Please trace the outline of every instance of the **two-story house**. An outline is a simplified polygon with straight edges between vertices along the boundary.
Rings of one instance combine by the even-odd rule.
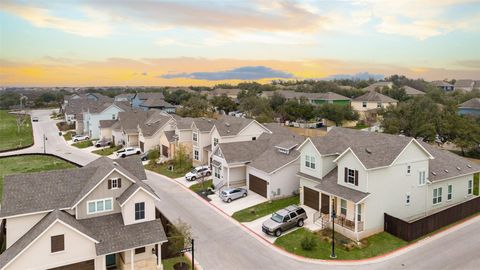
[[[157,110],[150,110],[147,114],[147,118],[145,121],[138,123],[139,145],[143,153],[155,149],[161,150],[160,138],[164,132],[171,131],[175,130],[175,119],[170,115],[164,112]]]
[[[441,150],[410,137],[400,136],[338,128],[333,128],[323,137],[308,138],[298,149],[300,153],[300,169],[298,173],[301,190],[301,203],[318,211],[313,220],[324,226],[331,226],[331,215],[334,210],[337,216],[335,229],[347,236],[357,240],[384,230],[384,213],[409,222],[419,219],[474,198],[473,187],[474,174],[480,172],[480,167],[450,152]]]
[[[445,81],[439,80],[435,81],[433,81],[432,84],[441,90],[446,92],[450,92],[455,91],[455,85],[449,83]]]
[[[136,146],[140,146],[139,133],[139,125],[145,122],[148,118],[156,113],[154,110],[149,111],[134,110],[130,111],[122,112],[119,113],[117,121],[113,124],[109,126],[107,125],[104,126],[105,122],[102,122],[101,129],[101,134],[106,134],[109,132],[106,130],[111,130],[111,138],[112,142],[116,145],[123,145],[127,147]]]
[[[6,249],[0,256],[0,269],[93,269],[97,270],[116,269],[161,269],[161,246],[167,239],[155,204],[159,199],[152,189],[142,182],[147,178],[139,158],[129,158],[114,160],[102,157],[80,168],[5,176],[2,204],[0,216],[6,223]]]
[[[174,158],[176,153],[177,153],[177,149],[183,148],[183,151],[191,158],[193,153],[192,142],[192,125],[194,118],[186,117],[180,117],[172,114],[175,120],[174,130],[165,131],[161,134],[160,138],[161,150],[161,155],[163,159],[168,160]]]
[[[87,134],[91,139],[97,139],[101,137],[100,127],[101,129],[100,121],[105,120],[114,120],[118,118],[118,113],[120,112],[131,111],[130,106],[128,102],[111,102],[104,103],[94,102],[84,107],[82,114],[83,123],[84,129],[83,134]]]
[[[212,119],[202,118],[194,118],[191,126],[192,134],[192,160],[193,166],[206,165],[210,163],[209,159],[211,151],[212,131],[214,127],[216,120]]]
[[[352,100],[351,104],[352,108],[358,112],[361,119],[368,119],[372,118],[373,120],[377,120],[377,110],[385,108],[389,106],[397,106],[398,101],[394,99],[380,93],[376,91],[370,91]]]

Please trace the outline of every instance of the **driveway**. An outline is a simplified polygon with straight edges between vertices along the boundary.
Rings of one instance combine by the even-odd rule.
[[[210,203],[222,211],[231,216],[236,212],[267,201],[267,199],[260,195],[252,191],[248,192],[248,197],[242,198],[235,200],[230,203],[223,202],[220,198],[217,191],[216,193],[208,196],[211,200]]]
[[[198,179],[194,181],[187,181],[184,176],[176,178],[174,180],[182,185],[186,187],[189,187],[193,185],[202,182],[198,180]],[[210,177],[206,177],[204,181],[207,181],[212,179],[211,175]]]

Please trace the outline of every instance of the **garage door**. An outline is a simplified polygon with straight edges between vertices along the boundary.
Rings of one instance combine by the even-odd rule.
[[[146,152],[144,150],[144,142],[140,141],[140,148],[142,152]]]
[[[94,260],[89,260],[91,261],[86,261],[74,264],[64,266],[55,268],[51,268],[50,270],[94,270]]]
[[[168,146],[162,145],[162,155],[168,158],[169,157],[168,152],[169,154],[169,150]]]
[[[319,192],[316,191],[307,187],[304,187],[303,189],[304,203],[305,205],[317,210],[319,210]]]
[[[249,189],[255,192],[264,197],[267,197],[267,182],[264,180],[257,177],[253,175],[249,174]]]

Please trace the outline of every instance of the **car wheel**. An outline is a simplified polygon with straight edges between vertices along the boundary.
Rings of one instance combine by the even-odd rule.
[[[247,193],[245,193],[241,196],[246,197],[247,197]]]
[[[190,181],[195,181],[196,179],[195,175],[194,177],[193,175],[190,179]]]
[[[124,154],[122,154],[121,157],[124,158],[127,156]]]
[[[301,220],[298,220],[297,225],[299,227],[303,227],[304,223],[303,219],[299,219]]]
[[[89,140],[89,137],[85,137],[85,140]]]
[[[210,176],[211,174],[211,172],[206,172],[206,176]]]
[[[233,201],[231,200],[233,199],[229,198],[227,199],[227,203],[229,203]]]
[[[277,229],[275,232],[275,236],[278,237],[280,237],[282,233],[281,229]]]
[[[75,139],[74,142],[77,142],[79,140]]]
[[[138,151],[137,150],[136,154],[140,154],[142,152]]]

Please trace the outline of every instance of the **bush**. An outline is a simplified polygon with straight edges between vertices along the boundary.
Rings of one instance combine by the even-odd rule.
[[[315,240],[315,237],[310,235],[305,235],[301,241],[301,245],[302,249],[309,251],[314,249],[315,248],[317,244]]]
[[[150,150],[147,154],[147,158],[150,160],[155,160],[159,158],[160,156],[160,154],[159,149],[152,149],[154,150]]]

